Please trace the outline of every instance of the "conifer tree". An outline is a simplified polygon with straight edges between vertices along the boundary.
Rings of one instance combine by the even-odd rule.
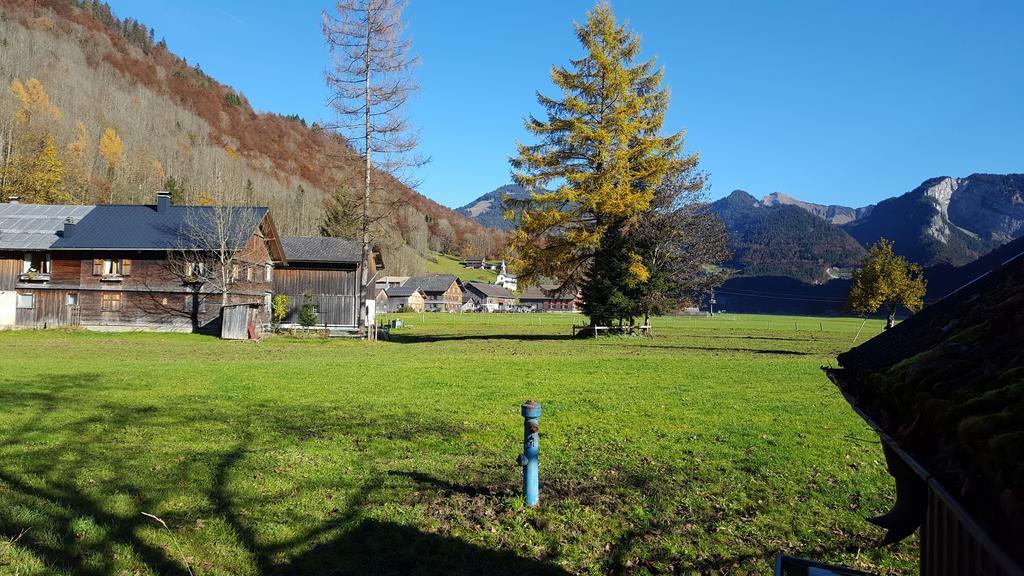
[[[558,279],[561,290],[583,288],[585,308],[593,323],[605,324],[624,315],[629,306],[623,292],[629,285],[646,281],[649,275],[640,256],[627,240],[628,230],[650,209],[656,188],[669,173],[696,165],[696,156],[683,156],[683,132],[660,135],[670,96],[661,85],[663,71],[656,69],[654,60],[638,61],[641,46],[637,35],[617,22],[608,3],[599,3],[588,15],[585,24],[576,24],[576,33],[586,55],[552,71],[552,80],[562,93],[557,99],[537,94],[547,119],[528,118],[524,127],[541,141],[533,145],[518,144],[518,156],[512,160],[514,181],[532,191],[529,199],[509,202],[511,209],[505,216],[520,223],[511,243],[514,264],[526,282],[536,282],[545,277]]]

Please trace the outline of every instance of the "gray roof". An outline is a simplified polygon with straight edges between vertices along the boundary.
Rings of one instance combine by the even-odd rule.
[[[467,284],[467,289],[474,291],[486,297],[497,298],[514,299],[515,295],[504,287],[493,284],[473,281]]]
[[[0,208],[0,250],[48,250],[60,237],[66,218],[71,217],[81,221],[95,206],[73,205],[42,205],[1,203]]]
[[[361,257],[362,247],[360,243],[350,239],[330,237],[313,237],[281,236],[281,242],[288,262],[314,262],[359,264]]]
[[[458,278],[453,275],[429,275],[425,276],[414,276],[409,279],[404,286],[418,287],[425,293],[442,293],[448,290],[452,283],[457,282]]]
[[[523,291],[520,297],[520,301],[527,300],[575,300],[577,295],[569,291],[559,291],[557,285],[542,285],[540,286],[532,286]]]
[[[203,235],[202,228],[211,228],[217,219],[217,208],[209,206],[169,206],[158,212],[156,205],[103,205],[87,206],[12,204],[0,204],[0,249],[19,250],[163,250],[204,248],[196,238]],[[231,207],[231,218],[223,221],[232,222],[231,240],[239,247],[246,242],[266,216],[268,209],[263,207]],[[76,221],[73,234],[64,234],[64,222],[69,216]]]
[[[408,297],[421,289],[417,286],[403,285],[405,286],[397,286],[389,288],[385,291],[389,298],[398,297]]]

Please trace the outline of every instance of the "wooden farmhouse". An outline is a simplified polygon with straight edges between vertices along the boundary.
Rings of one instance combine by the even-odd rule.
[[[873,339],[838,357],[841,368],[825,370],[853,407],[880,435],[890,472],[895,479],[896,502],[891,512],[870,521],[888,530],[886,541],[898,541],[919,530],[921,575],[973,575],[996,576],[1024,574],[1024,446],[1024,255],[1020,255]]]
[[[425,275],[425,276],[412,276],[403,286],[419,288],[423,292],[425,300],[424,305],[425,311],[459,312],[463,302],[463,285],[460,279],[453,275]]]
[[[270,213],[267,208],[224,208],[170,205],[169,195],[161,194],[154,205],[32,205],[14,201],[0,204],[0,327],[45,327],[78,326],[104,330],[217,330],[222,305],[250,307],[245,323],[268,324],[274,262],[286,262]],[[219,259],[211,246],[222,240],[230,259]]]
[[[281,325],[288,326],[298,324],[299,311],[306,293],[311,293],[321,326],[352,328],[357,325],[359,309],[365,299],[374,299],[374,275],[384,267],[380,252],[375,248],[370,250],[365,264],[361,262],[362,244],[345,238],[302,237],[287,236],[280,238],[285,260],[275,268],[273,283],[273,293],[287,295],[290,303],[287,314]],[[360,293],[360,283],[364,265],[370,266],[369,283],[366,294]]]
[[[529,307],[538,312],[579,312],[579,299],[578,294],[564,291],[558,291],[557,286],[532,286],[523,291],[519,298],[519,302],[521,306]]]
[[[503,311],[512,308],[515,304],[515,295],[504,287],[482,282],[470,282],[465,285],[465,290],[463,294],[464,302],[472,304],[473,309],[488,312]]]
[[[425,294],[419,287],[412,285],[397,286],[387,289],[387,306],[386,310],[389,312],[397,312],[404,308],[410,309],[415,312],[423,312],[425,309]]]

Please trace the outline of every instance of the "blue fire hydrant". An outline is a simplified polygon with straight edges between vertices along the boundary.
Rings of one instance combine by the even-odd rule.
[[[519,458],[519,462],[523,469],[523,489],[526,504],[532,507],[538,505],[539,495],[539,418],[541,414],[541,405],[531,399],[521,405],[521,412],[524,419],[524,443],[523,452]]]

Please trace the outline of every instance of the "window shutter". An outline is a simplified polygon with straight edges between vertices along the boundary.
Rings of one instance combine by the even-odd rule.
[[[92,275],[102,275],[103,269],[103,260],[99,259],[93,259],[93,270]]]
[[[122,259],[122,275],[126,276],[131,275],[132,265],[132,259]]]

